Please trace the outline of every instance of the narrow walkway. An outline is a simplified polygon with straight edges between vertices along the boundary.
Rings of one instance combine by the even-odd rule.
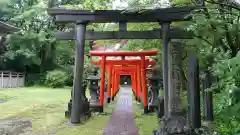
[[[122,87],[120,90],[119,94],[119,98],[117,103],[115,111],[112,114],[112,116],[109,122],[109,123],[108,127],[104,130],[104,135],[139,135],[137,125],[136,127],[134,116],[135,118],[135,112],[133,111],[132,100],[132,92],[131,87]]]

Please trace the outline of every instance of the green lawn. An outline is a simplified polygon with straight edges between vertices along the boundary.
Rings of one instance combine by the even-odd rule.
[[[134,100],[133,99],[133,104],[136,114],[135,120],[138,128],[139,130],[139,135],[151,135],[153,131],[154,130],[159,128],[158,121],[157,117],[155,113],[145,114],[143,114],[143,110],[142,105],[138,103]]]
[[[114,103],[107,105],[104,111],[109,113],[106,115],[98,115],[94,114],[92,118],[84,123],[78,126],[67,126],[65,123],[69,120],[64,117],[64,112],[67,107],[67,103],[70,97],[70,89],[61,89],[39,88],[32,87],[30,88],[6,89],[0,89],[0,98],[3,98],[7,100],[7,102],[0,104],[0,108],[1,112],[0,115],[0,119],[5,119],[13,117],[25,117],[31,119],[33,126],[33,132],[40,133],[46,132],[47,133],[53,133],[59,135],[100,135],[105,127],[107,127],[107,124],[112,112],[114,107]]]

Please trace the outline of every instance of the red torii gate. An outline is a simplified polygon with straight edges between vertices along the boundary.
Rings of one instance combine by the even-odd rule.
[[[148,111],[147,95],[146,84],[146,65],[148,64],[145,57],[148,56],[153,56],[157,54],[158,52],[158,50],[151,50],[147,51],[118,51],[114,52],[96,51],[90,51],[89,55],[92,56],[98,56],[102,58],[100,61],[101,62],[97,62],[94,64],[100,64],[101,70],[101,74],[100,93],[100,105],[103,109],[104,101],[104,94],[105,80],[106,64],[110,64],[106,58],[110,56],[116,56],[114,57],[121,56],[122,58],[122,60],[115,60],[118,62],[113,64],[120,65],[125,65],[129,64],[129,61],[126,61],[125,58],[127,56],[140,56],[141,60],[136,62],[136,65],[140,65],[136,68],[140,70],[139,74],[141,75],[137,76],[140,80],[141,78],[142,89],[143,95],[146,95],[143,100],[144,102],[144,112],[147,113]],[[111,83],[110,86],[107,87],[111,87]],[[133,61],[132,63],[134,63]],[[112,70],[108,70],[110,71]],[[109,72],[111,73],[113,72]]]

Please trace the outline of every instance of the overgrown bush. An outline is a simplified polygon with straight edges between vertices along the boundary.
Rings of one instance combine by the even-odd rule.
[[[39,86],[44,85],[45,81],[45,73],[38,73],[32,74],[28,73],[27,75],[26,73],[25,82],[26,86],[30,86],[39,85]]]
[[[62,67],[62,69],[60,70],[62,70],[66,73],[67,79],[65,82],[65,85],[68,86],[72,87],[73,85],[73,80],[74,74],[73,76],[74,70],[73,72],[74,68],[73,67],[75,66],[71,65],[67,65],[69,66]]]
[[[66,72],[61,70],[54,70],[52,71],[48,71],[46,75],[46,77],[45,84],[50,87],[54,88],[58,87],[62,87],[65,86],[66,82],[68,78],[68,76]]]
[[[240,110],[240,67],[240,63],[239,58],[240,60],[240,56],[239,53],[236,57],[230,58],[230,57],[228,53],[219,53],[217,57],[215,57],[216,64],[214,64],[212,69],[213,73],[218,79],[218,81],[214,83],[211,89],[211,90],[220,91],[220,93],[216,94],[214,98],[215,100],[214,109],[217,126],[216,127],[220,134],[225,135],[232,135],[240,132],[240,114],[239,116]]]

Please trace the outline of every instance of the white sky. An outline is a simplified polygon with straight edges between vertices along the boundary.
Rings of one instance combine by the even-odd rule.
[[[115,9],[124,9],[128,7],[128,2],[127,4],[126,0],[115,0],[113,3],[112,8]],[[163,8],[166,7],[170,6],[170,1],[168,0],[157,0],[155,3],[157,4],[155,6]]]
[[[114,1],[112,6],[114,6],[111,8],[116,9],[119,7],[123,8],[127,8],[128,7],[128,3],[124,1],[120,0],[115,0],[115,3]]]
[[[234,1],[238,4],[240,4],[240,0],[236,0]]]
[[[114,2],[112,4],[112,9],[114,10],[118,9],[116,10],[122,10],[127,8],[128,7],[128,3],[127,0],[114,0]],[[169,1],[170,0],[156,0],[157,6],[157,7],[161,8],[165,8],[169,6],[170,6]],[[112,25],[116,23],[107,23],[104,25],[106,29],[108,27],[110,26],[108,25]],[[160,5],[162,6],[159,6]]]

